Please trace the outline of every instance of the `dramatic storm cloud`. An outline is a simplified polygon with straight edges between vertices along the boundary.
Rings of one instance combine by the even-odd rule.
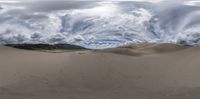
[[[97,49],[115,47],[124,45],[132,43],[141,43],[145,42],[156,43],[171,43],[189,45],[200,45],[200,21],[199,17],[200,15],[200,11],[199,2],[196,0],[149,0],[104,0],[76,1],[78,0],[73,1],[63,0],[65,1],[46,0],[42,0],[38,1],[34,0],[20,0],[16,1],[0,0],[0,44],[6,44],[43,43],[52,44],[65,43],[79,45],[84,47]]]

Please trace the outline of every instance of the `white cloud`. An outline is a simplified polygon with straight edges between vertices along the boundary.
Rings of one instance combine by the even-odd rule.
[[[185,1],[184,3],[185,5],[196,6],[200,6],[200,1],[196,0],[192,0],[188,1]]]
[[[106,0],[109,1],[130,1],[143,2],[148,2],[157,3],[162,1],[164,0]]]
[[[0,3],[17,3],[21,1],[11,0],[0,0]]]
[[[162,0],[0,0],[0,4],[1,2],[6,3],[16,3],[20,2],[33,1],[131,1],[144,2],[148,2],[157,3],[161,1],[164,1]]]

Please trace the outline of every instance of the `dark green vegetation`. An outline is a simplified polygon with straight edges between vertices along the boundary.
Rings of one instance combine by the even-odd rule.
[[[7,44],[6,46],[17,48],[21,49],[32,50],[86,50],[86,48],[79,46],[68,44],[57,44],[53,45],[45,44]]]

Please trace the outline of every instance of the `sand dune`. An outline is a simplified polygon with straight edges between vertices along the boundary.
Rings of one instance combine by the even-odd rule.
[[[143,44],[137,44],[125,46],[120,47],[116,48],[112,48],[103,50],[103,52],[108,52],[118,54],[132,56],[139,56],[151,54],[155,54],[168,53],[174,52],[182,50],[189,48],[192,48],[188,46],[177,45],[171,44],[153,44],[145,43]]]
[[[200,47],[189,47],[167,44],[162,45],[148,44],[142,44],[140,45],[134,45],[113,49],[109,49],[102,51],[77,51],[61,53],[56,53],[36,51],[30,51],[1,46],[0,51],[0,99],[200,99],[200,78],[199,80],[200,72]]]

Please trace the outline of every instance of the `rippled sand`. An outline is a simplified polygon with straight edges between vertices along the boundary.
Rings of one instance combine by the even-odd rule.
[[[175,45],[165,44],[161,45],[149,44],[142,44],[140,45],[132,45],[130,46],[100,51],[69,51],[61,53],[57,53],[37,51],[30,51],[1,46],[0,49],[0,99],[200,99],[200,78],[199,80],[200,72],[200,47],[186,47]]]

